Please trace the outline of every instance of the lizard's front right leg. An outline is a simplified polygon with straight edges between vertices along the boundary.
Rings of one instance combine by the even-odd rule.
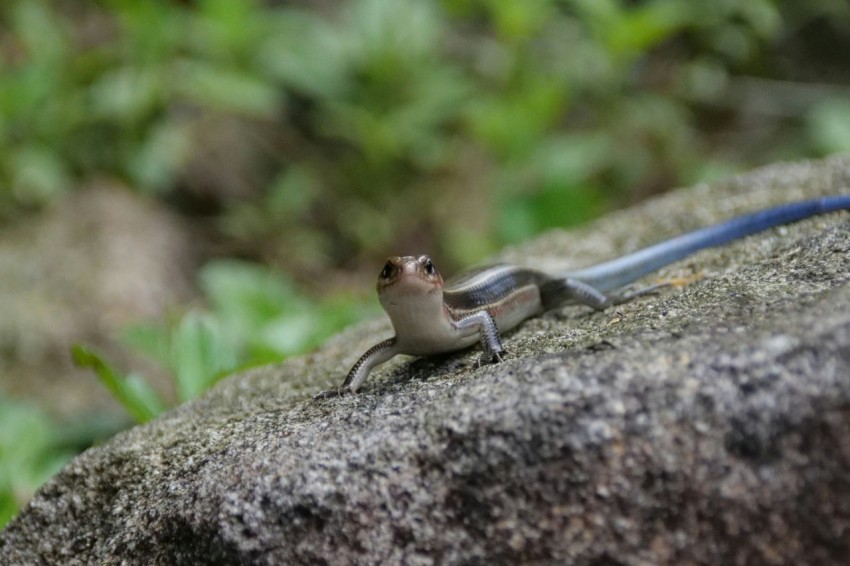
[[[373,367],[387,361],[399,353],[397,346],[397,338],[393,337],[379,343],[372,347],[363,354],[350,370],[342,384],[336,389],[327,390],[320,393],[313,397],[314,400],[323,399],[342,395],[346,393],[354,393],[362,384],[367,378]]]

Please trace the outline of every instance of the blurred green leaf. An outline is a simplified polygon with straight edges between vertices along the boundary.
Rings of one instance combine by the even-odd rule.
[[[199,50],[209,52],[220,58],[234,62],[241,58],[250,60],[253,48],[257,41],[262,38],[266,30],[264,15],[260,3],[255,0],[244,0],[237,2],[230,0],[199,0],[200,12],[197,23],[200,32],[195,40],[196,46]]]
[[[156,106],[162,94],[158,84],[158,77],[149,69],[141,69],[129,66],[114,69],[106,72],[93,83],[90,90],[90,100],[92,114],[97,116],[121,121],[130,120],[140,120]]]
[[[809,134],[819,150],[825,154],[839,152],[850,152],[850,97],[830,99],[822,102],[814,106],[807,116],[807,123]]]
[[[276,179],[271,187],[268,202],[277,219],[285,218],[293,220],[308,210],[320,194],[321,189],[311,172],[302,167],[295,166],[286,170]]]
[[[124,329],[121,338],[122,342],[154,361],[164,368],[168,368],[171,361],[170,348],[170,337],[168,333],[164,331],[162,325],[147,323],[138,323],[130,325]]]
[[[180,55],[181,49],[188,37],[187,30],[191,28],[191,14],[183,10],[177,3],[165,2],[138,2],[134,0],[111,0],[111,6],[123,32],[116,43],[122,56],[140,68],[154,68],[166,63],[172,58]]]
[[[610,22],[605,32],[605,42],[608,48],[616,56],[626,55],[630,57],[639,56],[682,29],[683,25],[689,22],[689,8],[677,0],[657,0],[635,6],[630,10],[622,12],[616,20]]]
[[[142,423],[152,419],[164,410],[165,404],[157,394],[139,378],[135,376],[124,377],[111,368],[100,356],[89,349],[76,344],[72,349],[72,354],[75,364],[79,367],[92,369],[103,384],[122,405],[136,422]]]
[[[701,58],[693,61],[684,68],[678,82],[678,89],[682,96],[688,99],[703,103],[708,103],[720,101],[727,90],[729,85],[729,78],[728,70],[717,61],[709,58]]]
[[[236,368],[237,356],[227,339],[219,321],[208,315],[197,312],[189,312],[172,331],[170,347],[171,351],[171,367],[174,371],[176,390],[181,401],[192,399],[210,387],[226,372]]]
[[[497,32],[499,36],[508,40],[531,39],[554,15],[554,2],[550,0],[527,0],[523,2],[517,2],[510,0],[488,0],[486,4],[495,22]]]
[[[551,183],[542,185],[538,191],[528,195],[522,195],[512,198],[509,204],[503,207],[500,225],[502,229],[500,235],[504,241],[512,243],[526,240],[532,235],[547,229],[557,227],[568,227],[579,223],[605,209],[606,203],[602,192],[594,185],[586,184]]]
[[[55,428],[49,417],[35,407],[26,403],[3,400],[0,404],[0,529],[4,526],[30,498],[35,490],[52,475],[58,471],[70,457],[68,451],[58,448]]]
[[[221,260],[209,264],[201,271],[200,278],[201,286],[209,300],[213,310],[228,328],[230,333],[237,336],[246,336],[251,334],[253,329],[260,327],[279,315],[281,311],[299,304],[300,300],[291,284],[268,269],[255,264],[230,260]]]
[[[16,36],[22,43],[21,47],[31,54],[39,63],[60,61],[68,48],[67,39],[67,32],[61,19],[57,16],[50,3],[43,0],[32,0],[25,2],[17,2],[12,5],[11,11],[12,29],[16,31]]]
[[[501,156],[517,158],[529,153],[541,139],[547,130],[552,127],[563,108],[566,98],[566,93],[559,84],[546,80],[542,77],[536,77],[528,80],[523,86],[509,94],[479,99],[469,106],[470,127],[475,135]]]
[[[201,272],[201,284],[210,302],[212,310],[233,350],[241,353],[240,365],[273,360],[308,351],[334,332],[360,318],[368,311],[358,300],[341,298],[323,305],[297,292],[292,284],[279,274],[261,266],[235,261],[217,261],[206,266]]]
[[[226,373],[235,369],[239,361],[238,345],[229,340],[221,327],[221,322],[208,313],[195,310],[186,313],[170,325],[133,325],[127,328],[122,337],[124,343],[155,361],[170,374],[177,399],[182,402],[194,398],[217,382]],[[143,394],[145,388],[143,378],[134,375],[132,386],[141,388]]]
[[[135,185],[141,189],[146,189],[157,192],[165,192],[170,186],[180,167],[188,157],[191,150],[191,141],[190,136],[185,127],[170,121],[164,121],[158,124],[152,124],[145,135],[128,159],[127,166],[128,172]]]
[[[51,150],[47,148],[31,145],[22,148],[18,151],[9,155],[9,164],[13,190],[19,201],[30,205],[47,203],[67,190],[70,182],[70,176],[64,165]]]
[[[545,183],[552,184],[560,182],[576,183],[586,181],[605,167],[614,143],[608,136],[595,132],[555,135],[542,140],[528,160],[528,165]]]
[[[781,30],[783,19],[780,13],[780,4],[772,0],[754,0],[744,3],[731,1],[727,3],[747,22],[749,26],[759,37],[767,39],[775,37]],[[828,2],[823,4],[823,9],[828,13],[831,9]]]
[[[291,11],[275,20],[277,33],[271,34],[258,44],[257,62],[260,67],[287,86],[298,92],[320,98],[331,98],[343,95],[346,82],[345,70],[348,63],[345,41],[332,26],[314,15],[305,12]]]
[[[250,116],[267,118],[272,117],[279,108],[283,94],[262,78],[243,70],[226,68],[196,61],[186,60],[177,66],[171,78],[175,92],[203,106],[218,110],[239,113]]]

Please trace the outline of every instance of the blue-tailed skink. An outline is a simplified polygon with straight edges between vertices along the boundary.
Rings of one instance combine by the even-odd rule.
[[[501,361],[505,354],[500,335],[527,319],[569,301],[576,301],[600,310],[642,294],[656,286],[629,293],[621,290],[642,277],[702,249],[719,246],[772,227],[797,221],[813,216],[850,208],[850,195],[826,197],[783,205],[742,216],[670,239],[616,259],[570,273],[552,274],[512,265],[502,264],[475,269],[445,282],[428,255],[390,257],[379,274],[377,289],[381,304],[391,320],[396,335],[377,344],[364,353],[354,365],[339,388],[320,393],[316,398],[324,398],[357,391],[374,367],[399,354],[426,356],[460,350],[480,342],[483,348],[482,362]]]

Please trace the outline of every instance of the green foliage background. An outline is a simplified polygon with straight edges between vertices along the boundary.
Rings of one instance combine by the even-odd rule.
[[[386,254],[429,250],[450,271],[549,227],[572,225],[610,208],[665,190],[772,161],[850,150],[850,11],[843,0],[800,2],[769,0],[694,2],[690,0],[372,0],[273,2],[254,0],[151,1],[5,0],[0,9],[0,219],[14,222],[97,178],[109,177],[160,200],[179,214],[201,221],[226,253],[252,262],[213,261],[198,276],[209,305],[157,326],[128,328],[125,342],[163,364],[173,375],[177,400],[191,398],[233,368],[306,351],[371,309],[344,293],[322,302],[302,283],[340,279],[339,273],[374,271]],[[8,440],[0,441],[0,462],[27,461],[0,477],[0,520],[8,517],[63,453],[45,432],[22,460]],[[154,415],[165,406],[138,376],[124,377],[91,351],[77,349],[77,361],[94,368],[139,421]],[[0,421],[17,420],[15,404],[0,404]]]
[[[828,87],[830,78],[846,88],[846,66],[825,59],[809,66],[808,57],[836,57],[847,44],[849,10],[840,0],[798,3],[767,0],[713,2],[592,0],[421,0],[272,3],[225,0],[177,2],[9,0],[0,9],[5,28],[0,96],[0,212],[7,217],[40,205],[97,175],[117,176],[134,188],[208,214],[233,246],[295,269],[322,269],[358,261],[398,245],[422,240],[453,266],[471,261],[507,242],[519,241],[546,227],[574,223],[624,201],[777,158],[830,152],[848,147],[847,91]],[[830,49],[810,53],[810,42],[835,37]]]

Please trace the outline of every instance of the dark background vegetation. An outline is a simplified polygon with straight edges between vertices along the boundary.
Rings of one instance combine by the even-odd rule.
[[[0,304],[0,438],[0,526],[75,451],[131,422],[149,419],[168,406],[194,396],[228,371],[307,351],[343,326],[377,311],[371,288],[385,255],[428,251],[448,274],[548,228],[567,226],[671,188],[731,174],[764,163],[850,150],[850,15],[846,1],[694,0],[334,0],[268,1],[6,0],[0,4],[0,217]],[[103,404],[90,384],[111,392],[120,404]],[[69,345],[79,342],[75,361],[94,372],[71,369]]]

